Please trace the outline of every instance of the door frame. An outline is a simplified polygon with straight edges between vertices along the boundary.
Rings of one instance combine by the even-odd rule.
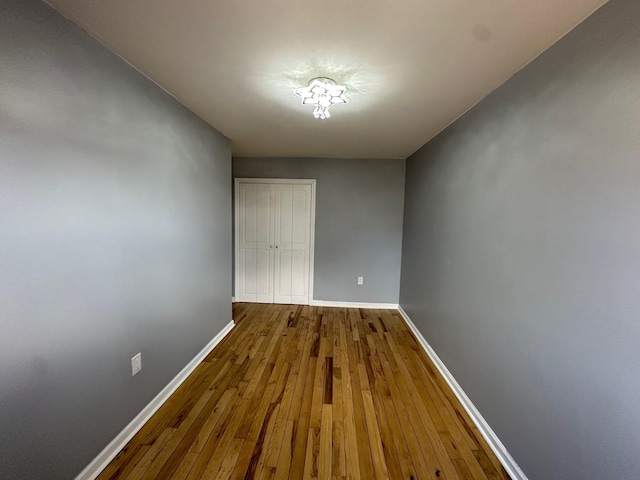
[[[293,179],[271,178],[234,178],[234,280],[234,296],[238,295],[240,283],[239,274],[239,227],[238,223],[239,213],[239,185],[242,183],[265,184],[280,184],[311,185],[310,237],[309,254],[308,302],[309,306],[313,301],[314,271],[315,254],[314,256],[315,232],[316,189],[316,179]]]

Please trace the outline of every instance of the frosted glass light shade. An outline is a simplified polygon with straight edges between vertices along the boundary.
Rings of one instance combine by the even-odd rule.
[[[334,104],[341,103],[345,104],[348,103],[348,99],[344,94],[347,89],[343,86],[337,85],[335,81],[329,78],[323,77],[318,77],[311,80],[308,86],[296,89],[295,94],[302,98],[302,104],[310,104],[315,105],[313,112],[315,118],[325,119],[331,116],[329,110]]]

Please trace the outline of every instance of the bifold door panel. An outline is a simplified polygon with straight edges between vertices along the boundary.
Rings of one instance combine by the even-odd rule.
[[[268,185],[258,184],[241,184],[239,194],[239,215],[237,220],[239,228],[239,252],[240,290],[239,300],[264,303],[273,303],[273,257],[271,237],[272,225],[272,192]]]
[[[274,291],[274,303],[308,303],[308,293],[310,226],[311,187],[307,185],[276,185],[274,189],[274,242],[275,246]]]

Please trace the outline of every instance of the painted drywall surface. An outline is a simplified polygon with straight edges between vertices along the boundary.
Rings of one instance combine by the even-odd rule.
[[[408,159],[400,302],[531,480],[640,479],[640,153],[640,1],[612,0],[470,112]]]
[[[229,141],[46,5],[34,0],[1,0],[0,9],[0,241],[0,478],[67,480],[79,473],[119,432],[231,319],[229,278],[231,269],[231,158]],[[130,357],[142,351],[143,371],[132,378]]]
[[[400,160],[372,159],[233,158],[233,178],[316,178],[316,207],[314,293],[314,300],[386,303],[398,303],[401,253],[405,162]],[[357,286],[357,276],[364,276],[364,285]]]

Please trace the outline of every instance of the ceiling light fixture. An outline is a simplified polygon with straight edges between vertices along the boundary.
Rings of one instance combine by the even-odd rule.
[[[344,94],[346,90],[345,86],[337,85],[335,81],[329,78],[323,77],[317,77],[310,80],[309,85],[295,90],[295,94],[302,98],[302,104],[310,104],[315,106],[313,113],[315,118],[325,119],[330,117],[329,109],[335,104],[342,103],[348,103],[348,99]]]

